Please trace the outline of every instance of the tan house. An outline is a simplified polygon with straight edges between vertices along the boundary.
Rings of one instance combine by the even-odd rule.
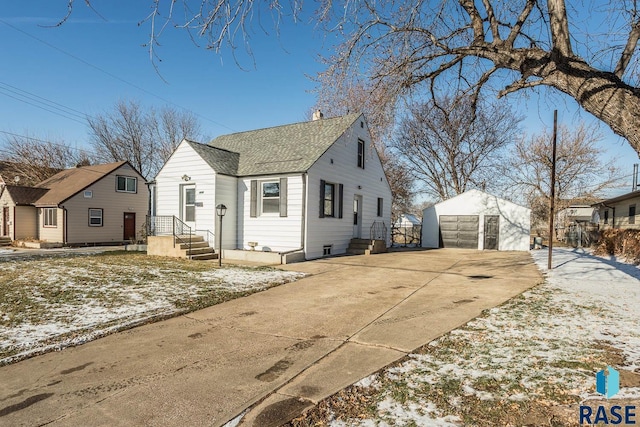
[[[148,207],[148,191],[143,177],[126,161],[106,164],[85,166],[64,170],[33,187],[25,187],[4,185],[0,194],[0,205],[2,209],[2,220],[0,231],[13,240],[30,238],[41,241],[70,245],[117,243],[134,239],[143,226]]]
[[[640,219],[637,214],[640,207],[640,191],[635,191],[602,201],[591,206],[597,209],[597,215],[596,219],[600,229],[616,228],[627,229],[640,229]]]

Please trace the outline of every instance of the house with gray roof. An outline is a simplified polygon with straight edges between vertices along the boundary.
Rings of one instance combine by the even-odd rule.
[[[216,206],[223,204],[228,208],[222,225],[222,246],[224,250],[250,250],[281,253],[299,252],[309,259],[346,252],[352,238],[383,240],[388,245],[391,213],[391,192],[377,152],[372,143],[365,117],[360,113],[340,117],[316,120],[220,136],[206,145],[184,139],[156,176],[153,192],[154,213],[159,217],[176,217],[193,233],[218,236]]]

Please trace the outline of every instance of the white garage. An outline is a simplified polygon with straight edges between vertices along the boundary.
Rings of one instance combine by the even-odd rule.
[[[525,251],[530,249],[530,209],[513,203],[490,194],[474,189],[427,208],[423,212],[422,239],[422,247],[429,248],[464,248],[475,249],[514,250]]]

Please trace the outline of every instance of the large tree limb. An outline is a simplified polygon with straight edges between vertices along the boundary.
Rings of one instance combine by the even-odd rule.
[[[632,27],[630,32],[628,38],[626,45],[616,66],[614,73],[621,80],[626,70],[635,51],[637,45],[640,38],[640,21],[636,21]]]

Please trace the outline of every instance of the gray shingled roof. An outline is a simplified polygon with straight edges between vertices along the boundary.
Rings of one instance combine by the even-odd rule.
[[[245,176],[290,173],[307,171],[317,160],[362,114],[357,113],[335,118],[317,120],[275,127],[220,136],[209,143],[210,146],[239,154],[239,160],[237,164],[237,171],[234,175]],[[227,161],[230,165],[233,158],[229,155]],[[221,159],[216,152],[214,156],[217,161]],[[214,167],[215,172],[223,173]],[[232,169],[227,165],[225,170]],[[205,158],[209,164],[213,165]]]
[[[237,175],[240,154],[234,152],[187,140],[186,141],[212,168],[217,173],[235,176]]]

